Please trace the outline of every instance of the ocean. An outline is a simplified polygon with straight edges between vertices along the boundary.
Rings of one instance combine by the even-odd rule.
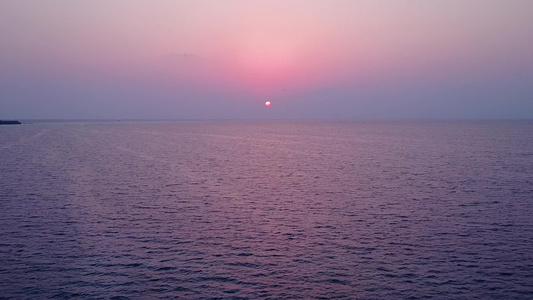
[[[533,299],[533,121],[419,121],[415,122],[239,121],[161,122],[58,122],[0,126],[0,299],[455,299]]]

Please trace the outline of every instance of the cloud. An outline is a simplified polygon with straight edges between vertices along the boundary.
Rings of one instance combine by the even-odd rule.
[[[192,53],[185,52],[181,53],[177,52],[171,52],[173,53],[169,53],[163,56],[165,60],[174,60],[189,59],[196,58],[197,56],[196,54]]]

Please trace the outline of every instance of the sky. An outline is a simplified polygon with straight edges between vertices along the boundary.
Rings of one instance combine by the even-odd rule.
[[[364,120],[411,119],[533,119],[533,1],[529,0],[189,0],[46,0],[1,0],[0,5],[0,119],[321,119]]]

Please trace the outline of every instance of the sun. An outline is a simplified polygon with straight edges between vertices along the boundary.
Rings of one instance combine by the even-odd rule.
[[[272,106],[271,105],[271,103],[272,102],[269,101],[265,102],[265,106],[268,107]]]

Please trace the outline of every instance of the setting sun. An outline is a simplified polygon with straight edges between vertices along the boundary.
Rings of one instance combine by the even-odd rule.
[[[272,106],[271,105],[271,103],[272,102],[269,101],[265,102],[265,106],[268,107]]]

